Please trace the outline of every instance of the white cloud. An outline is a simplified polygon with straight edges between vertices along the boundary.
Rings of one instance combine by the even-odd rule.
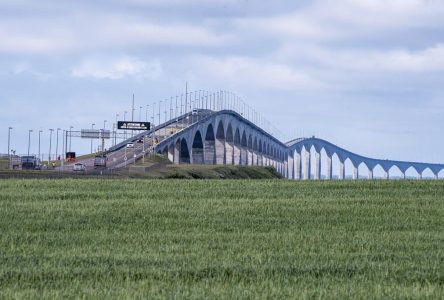
[[[159,61],[146,62],[134,57],[125,56],[114,60],[93,60],[91,59],[83,61],[80,65],[74,68],[71,73],[73,77],[87,78],[90,77],[98,79],[113,79],[111,80],[120,79],[126,77],[133,77],[139,79],[150,79],[152,80],[158,78],[162,72],[162,68]]]
[[[193,25],[189,23],[177,23],[156,21],[123,14],[114,14],[86,13],[82,12],[62,18],[53,16],[48,18],[42,17],[32,17],[6,18],[0,19],[0,53],[58,54],[76,52],[117,49],[122,49],[151,46],[180,47],[215,47],[227,44],[234,40],[233,35],[213,32],[210,28],[198,25]]]
[[[286,44],[278,50],[276,55],[288,62],[296,63],[306,61],[313,66],[317,64],[317,68],[325,68],[337,70],[376,72],[425,72],[444,71],[444,44],[438,44],[432,47],[414,51],[403,49],[374,50],[368,49],[364,50],[358,49],[332,49],[317,47],[310,47],[302,48],[298,45],[292,45]]]
[[[40,80],[48,80],[51,76],[51,74],[39,71],[34,68],[28,63],[22,63],[24,62],[16,64],[12,67],[12,74],[16,76],[25,75],[30,75]]]
[[[193,58],[193,65],[200,66],[193,72],[201,73],[204,77],[209,76],[218,80],[222,79],[230,83],[239,83],[244,85],[253,86],[264,88],[272,88],[288,90],[301,89],[311,89],[323,85],[308,74],[301,70],[292,69],[289,65],[270,62],[263,60],[258,60],[246,57],[237,57],[217,58],[205,56]]]

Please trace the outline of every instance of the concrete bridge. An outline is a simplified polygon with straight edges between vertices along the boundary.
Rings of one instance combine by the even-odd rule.
[[[424,171],[428,169],[433,173],[435,178],[439,179],[439,174],[444,168],[444,164],[437,164],[377,159],[365,157],[351,152],[337,146],[327,141],[313,137],[296,139],[287,143],[283,143],[257,125],[240,114],[230,109],[224,109],[214,112],[192,123],[188,126],[166,138],[156,145],[155,151],[163,154],[176,164],[201,164],[267,166],[273,166],[280,174],[289,179],[313,179],[317,180],[324,179],[329,180],[333,179],[333,157],[339,160],[339,172],[338,179],[347,179],[345,164],[348,160],[353,167],[352,179],[362,178],[359,174],[359,168],[364,165],[368,171],[367,178],[373,179],[375,168],[379,166],[383,170],[385,179],[390,179],[390,174],[396,167],[401,173],[403,178],[406,178],[406,173],[410,168],[416,172],[418,179],[422,178]],[[322,152],[325,156],[325,174],[321,174]],[[312,172],[312,164],[314,164],[314,172]]]

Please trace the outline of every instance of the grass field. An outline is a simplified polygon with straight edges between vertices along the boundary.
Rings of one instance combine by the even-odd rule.
[[[308,298],[444,299],[444,181],[397,181],[295,182],[280,180],[261,181],[203,180],[0,180],[0,298],[212,298]]]

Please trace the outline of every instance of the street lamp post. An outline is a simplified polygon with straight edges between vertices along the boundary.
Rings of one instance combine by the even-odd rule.
[[[40,161],[40,159],[44,160],[43,159],[41,156],[41,142],[40,144],[41,139],[40,136],[41,138],[41,133],[44,131],[40,130],[39,129],[38,135],[39,139],[38,140],[38,157]],[[29,157],[29,154],[28,155]]]
[[[128,131],[124,130],[124,138],[126,141],[127,132]],[[126,117],[127,111],[124,111],[124,121],[126,121]]]
[[[50,140],[49,147],[48,162],[48,167],[50,167],[51,158],[51,154],[52,140],[52,132],[55,130],[53,129],[49,129],[50,133]]]
[[[142,122],[142,108],[144,107],[140,106],[139,107],[139,121]]]
[[[55,159],[58,160],[58,135],[59,137],[58,133],[61,129],[62,128],[57,128],[56,137],[56,152]]]
[[[102,137],[102,154],[105,150],[105,131],[107,120],[104,120],[104,123]]]
[[[90,152],[92,155],[93,151],[93,138],[91,138],[90,145]],[[96,123],[92,123],[91,126],[91,131],[93,131],[95,124]],[[92,133],[93,135],[93,132]]]
[[[8,129],[8,157],[9,167],[11,167],[11,158],[10,151],[11,153],[10,146],[10,141],[11,131],[13,128],[9,126]]]
[[[118,124],[118,120],[119,114],[116,114],[116,120],[114,130],[114,145],[118,144],[117,143],[117,134]]]
[[[69,152],[71,152],[71,148],[72,136],[72,129],[75,127],[71,126],[70,125],[69,137],[70,135],[69,142]]]
[[[28,149],[27,156],[31,155],[30,154],[30,138],[31,132],[32,132],[34,131],[30,129],[28,133]]]

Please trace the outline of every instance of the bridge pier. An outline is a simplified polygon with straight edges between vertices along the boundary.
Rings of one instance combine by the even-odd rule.
[[[373,169],[369,169],[368,172],[368,178],[369,180],[373,180],[374,175],[373,174]]]
[[[290,179],[295,179],[294,166],[294,156],[290,155],[288,155],[288,174],[287,178]]]
[[[304,180],[310,180],[311,178],[311,155],[310,151],[305,150],[305,165],[304,176]]]
[[[219,165],[224,165],[226,162],[225,154],[226,155],[225,143],[224,141],[220,139],[216,139],[215,144],[216,160],[216,164]]]
[[[326,172],[326,179],[328,180],[332,180],[332,156],[327,154]]]
[[[295,179],[297,180],[301,180],[302,178],[302,165],[301,156],[301,152],[296,151],[295,154]]]
[[[358,167],[355,167],[354,165],[353,176],[353,180],[355,180],[359,179],[359,171]]]
[[[315,154],[315,170],[314,179],[316,180],[320,180],[321,178],[321,156],[319,151],[316,151]]]
[[[342,180],[346,179],[345,178],[345,163],[344,161],[340,161],[339,179]]]
[[[388,180],[390,177],[388,169],[387,171],[385,171],[384,175],[384,179]]]

